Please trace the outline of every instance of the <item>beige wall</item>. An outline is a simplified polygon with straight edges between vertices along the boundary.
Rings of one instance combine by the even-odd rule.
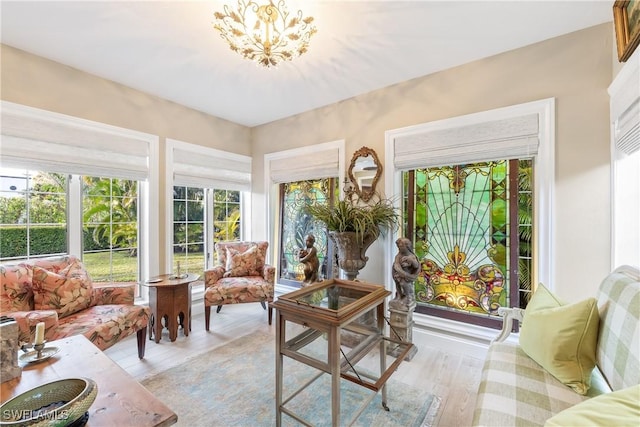
[[[608,23],[441,72],[415,79],[322,108],[251,129],[214,117],[3,45],[2,50],[1,99],[161,136],[160,151],[164,152],[164,141],[167,137],[238,153],[253,156],[252,238],[266,238],[263,162],[265,153],[342,139],[346,140],[347,162],[353,152],[362,146],[374,148],[384,163],[384,135],[386,130],[552,97],[556,97],[556,211],[555,290],[570,301],[595,292],[599,281],[610,269],[609,161],[608,86],[612,79],[613,30]],[[378,243],[370,249],[371,261],[361,275],[362,279],[377,280],[383,275],[383,262],[390,262],[394,254],[384,254],[383,245]],[[164,179],[162,177],[160,202],[160,246],[164,249]],[[164,252],[161,248],[161,265],[164,261]]]
[[[156,135],[160,137],[160,196],[158,205],[160,229],[156,231],[159,235],[160,257],[159,271],[169,271],[164,265],[166,246],[164,225],[165,219],[165,172],[164,163],[165,139],[170,138],[245,155],[251,155],[249,128],[183,106],[124,86],[116,83],[5,45],[1,45],[1,99],[7,101]]]
[[[387,130],[553,97],[556,101],[555,243],[555,283],[551,284],[562,297],[572,301],[595,293],[599,282],[610,270],[609,158],[609,113],[607,88],[612,79],[612,24],[608,23],[444,71],[405,82],[332,105],[257,127],[252,129],[253,163],[253,212],[264,212],[263,158],[266,153],[345,138],[347,161],[355,150],[364,145],[376,150],[384,163],[384,137]],[[361,274],[362,279],[373,280],[383,277],[383,262],[390,262],[394,254],[383,255],[383,244],[378,244],[367,253],[372,258]],[[264,214],[256,214],[253,219],[253,237],[266,237]],[[385,171],[393,166],[384,164]]]

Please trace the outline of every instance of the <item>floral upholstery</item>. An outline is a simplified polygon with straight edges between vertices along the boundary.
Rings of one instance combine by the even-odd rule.
[[[103,350],[110,347],[122,339],[139,330],[146,330],[149,319],[149,307],[134,305],[97,305],[63,318],[64,322],[60,322],[57,328],[51,332],[51,339],[57,339],[72,335],[83,334],[99,348]]]
[[[275,267],[265,264],[268,242],[220,242],[215,245],[218,256],[218,265],[209,270],[205,271],[205,291],[204,295],[205,317],[205,329],[209,330],[211,306],[217,306],[219,312],[222,305],[226,304],[259,302],[266,308],[266,303],[273,302],[275,278]],[[268,315],[268,322],[272,324],[272,310],[269,306]]]
[[[18,311],[25,311],[34,310],[34,298],[32,286],[32,269],[22,265],[0,265],[0,313]]]
[[[33,266],[33,271],[32,286],[34,294],[35,306],[35,310],[45,310],[52,309],[56,310],[60,318],[72,314],[89,307],[91,302],[91,296],[93,288],[92,283],[86,270],[79,260],[76,260],[57,274],[38,266]]]
[[[21,342],[33,342],[36,324],[40,322],[45,322],[45,340],[54,340],[77,334],[83,334],[99,348],[103,350],[135,332],[138,336],[138,356],[143,359],[145,349],[147,325],[150,317],[150,307],[134,305],[134,297],[135,283],[93,283],[78,258],[70,255],[28,261],[14,265],[0,265],[0,314],[15,318],[19,328],[19,338]],[[86,283],[76,279],[86,274]]]

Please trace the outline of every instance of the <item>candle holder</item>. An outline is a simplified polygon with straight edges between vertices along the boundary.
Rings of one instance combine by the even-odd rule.
[[[39,344],[31,343],[23,343],[21,346],[21,350],[25,353],[29,353],[32,348],[36,351],[35,357],[36,359],[40,359],[43,357],[42,354],[43,349],[45,348],[46,340]]]
[[[36,359],[42,359],[43,355],[42,356],[42,352],[45,347],[45,345],[46,341],[41,342],[43,343],[33,345],[34,350],[37,352],[36,357]]]
[[[59,352],[59,348],[55,347],[46,347],[46,341],[39,344],[23,343],[20,348],[25,353],[19,357],[19,360],[26,363],[32,363],[41,362],[48,359]]]

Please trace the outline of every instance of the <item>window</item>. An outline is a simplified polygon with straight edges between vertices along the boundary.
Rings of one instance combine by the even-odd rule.
[[[344,178],[345,163],[344,159],[345,141],[340,140],[299,148],[271,153],[265,155],[265,192],[268,198],[267,210],[265,214],[268,235],[276,237],[277,245],[272,249],[276,251],[275,262],[277,277],[277,285],[298,288],[303,277],[301,267],[295,258],[295,250],[305,246],[305,235],[312,231],[316,240],[315,245],[319,255],[320,267],[319,276],[327,278],[333,277],[333,258],[325,230],[321,231],[303,213],[303,205],[307,203],[330,203],[338,198],[338,185]]]
[[[243,193],[250,191],[251,175],[251,157],[245,156],[179,141],[168,139],[166,156],[167,166],[167,182],[173,182],[172,193],[167,195],[167,200],[173,200],[173,204],[167,205],[167,217],[171,222],[167,227],[167,239],[173,243],[173,250],[168,253],[167,263],[175,273],[178,261],[182,271],[200,274],[204,280],[204,270],[214,266],[218,258],[214,253],[216,241],[240,240],[248,237],[244,230],[245,222],[243,207]]]
[[[22,259],[48,255],[67,254],[67,176],[63,174],[58,174],[27,170],[3,168],[0,174],[0,260]]]
[[[173,209],[173,269],[177,272],[179,263],[181,272],[188,272],[203,276],[205,269],[209,267],[207,263],[206,248],[214,246],[216,241],[240,240],[241,221],[240,192],[236,191],[174,186]],[[210,217],[209,212],[213,212]]]
[[[327,179],[311,180],[280,184],[281,203],[280,208],[281,215],[279,261],[279,282],[295,287],[300,287],[300,283],[304,278],[303,265],[298,262],[297,250],[306,247],[305,239],[308,234],[313,234],[315,238],[315,245],[320,265],[318,277],[321,279],[333,277],[332,268],[333,251],[329,241],[326,229],[322,224],[312,220],[312,218],[303,211],[305,206],[316,204],[332,204],[338,196],[337,178],[325,178]]]
[[[608,89],[610,96],[611,135],[612,219],[612,252],[611,260],[613,269],[623,265],[640,266],[640,90],[638,84],[640,80],[640,52],[636,52],[624,65]]]
[[[157,234],[148,231],[157,229],[158,212],[148,208],[158,204],[158,137],[131,130],[2,101],[3,118],[2,135],[3,152],[0,158],[2,181],[0,201],[8,206],[22,205],[23,213],[12,216],[10,209],[3,211],[2,231],[13,229],[9,234],[22,233],[22,244],[2,245],[1,257],[15,259],[58,254],[74,254],[82,259],[94,281],[138,281],[158,273],[157,246]],[[1,240],[7,235],[3,231]]]
[[[213,190],[213,202],[214,234],[214,241],[239,241],[241,238],[240,234],[241,228],[241,216],[240,195],[240,191],[222,190]]]
[[[413,241],[415,253],[422,263],[421,273],[415,283],[417,311],[474,323],[501,325],[501,320],[496,319],[498,307],[515,306],[525,307],[531,288],[530,272],[532,223],[531,185],[532,177],[530,160],[502,160],[489,162],[411,170],[403,173],[404,191],[404,233]]]
[[[613,173],[612,199],[613,215],[612,219],[613,227],[613,242],[612,255],[613,269],[623,265],[640,266],[640,137],[639,135],[636,150],[629,153],[617,149],[614,153],[612,173]]]
[[[2,169],[2,188],[0,198],[2,222],[1,250],[0,255],[1,260],[20,259],[67,254],[70,246],[83,248],[81,258],[94,282],[137,282],[139,278],[138,245],[138,181],[96,177],[87,177],[39,171]],[[75,219],[68,213],[81,210],[83,214],[81,222]],[[75,193],[82,194],[81,199],[69,197]],[[81,200],[81,208],[78,202],[68,200]]]
[[[495,328],[501,326],[495,315],[498,306],[526,306],[532,283],[552,283],[554,251],[552,232],[554,220],[553,194],[554,172],[554,129],[555,103],[553,99],[546,99],[388,131],[386,135],[387,158],[393,162],[392,187],[385,190],[403,194],[404,233],[414,240],[415,249],[423,260],[423,274],[416,283],[417,299],[435,306],[420,306],[415,310],[435,315],[421,320],[436,328],[451,324],[437,321],[443,317]]]
[[[83,261],[94,282],[137,282],[139,269],[139,249],[138,245],[139,233],[139,215],[138,182],[133,180],[119,179],[104,177],[82,177],[82,202],[84,239],[83,244]]]

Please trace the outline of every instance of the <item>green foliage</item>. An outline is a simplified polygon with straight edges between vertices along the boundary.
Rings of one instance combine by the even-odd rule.
[[[112,247],[137,248],[137,181],[104,178],[84,177],[84,210],[83,215],[85,223],[92,223],[93,238],[96,243],[108,241]]]
[[[67,253],[67,232],[65,226],[33,226],[29,228],[29,255],[41,255],[63,253]],[[27,226],[5,226],[0,229],[0,258],[18,258],[27,256]],[[104,240],[97,242],[93,239],[93,228],[83,229],[84,251],[91,251],[109,249],[109,242]]]
[[[519,169],[518,184],[519,188],[518,205],[519,239],[519,264],[518,268],[519,288],[525,291],[520,293],[520,307],[525,308],[528,302],[532,288],[531,283],[532,277],[530,256],[532,255],[531,247],[532,235],[532,214],[533,208],[532,185],[533,181],[532,176],[533,172],[531,160],[521,160],[519,163]]]
[[[17,224],[24,221],[26,214],[26,200],[21,197],[0,197],[0,224]]]
[[[0,258],[8,258],[25,257],[27,254],[27,240],[29,240],[29,251],[30,255],[37,255],[63,253],[67,252],[66,228],[61,226],[31,227],[27,236],[27,228],[23,226],[2,227],[0,235]]]
[[[306,206],[305,211],[315,219],[324,222],[329,231],[346,232],[355,232],[358,240],[362,241],[365,235],[372,235],[377,238],[379,235],[397,227],[399,223],[399,214],[397,208],[393,206],[392,202],[387,199],[382,199],[370,205],[358,205],[346,200],[339,201],[333,206],[319,204]]]
[[[214,238],[215,241],[228,241],[235,240],[239,239],[240,211],[239,207],[230,213],[228,217],[223,220],[214,221],[214,225],[215,229]]]

